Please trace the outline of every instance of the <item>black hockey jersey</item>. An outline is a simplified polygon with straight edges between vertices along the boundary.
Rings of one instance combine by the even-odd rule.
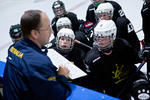
[[[131,47],[126,40],[122,39],[116,39],[113,46],[112,50],[112,54],[108,55],[106,55],[98,50],[96,47],[92,49],[92,50],[88,52],[85,59],[85,63],[88,65],[91,72],[91,87],[89,88],[96,90],[98,89],[98,91],[103,92],[104,89],[105,91],[105,93],[110,95],[115,96],[120,92],[122,88],[126,83],[132,73],[135,72],[136,68],[135,63],[140,62],[140,59],[136,51]]]

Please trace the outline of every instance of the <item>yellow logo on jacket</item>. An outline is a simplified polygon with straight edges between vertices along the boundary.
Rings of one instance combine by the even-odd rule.
[[[22,58],[23,55],[24,54],[16,49],[17,48],[11,47],[9,51],[11,52],[15,55],[20,58]]]
[[[56,81],[56,77],[54,76],[50,77],[47,79],[50,81]]]

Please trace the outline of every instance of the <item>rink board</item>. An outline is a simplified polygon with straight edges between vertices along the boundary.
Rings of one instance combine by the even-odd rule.
[[[66,99],[69,100],[121,100],[116,98],[115,98],[102,93],[91,90],[77,85],[71,84],[70,85],[72,91],[71,95]]]

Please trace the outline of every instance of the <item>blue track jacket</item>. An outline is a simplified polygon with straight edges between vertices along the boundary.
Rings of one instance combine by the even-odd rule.
[[[47,50],[46,50],[43,52],[36,44],[29,40],[22,39],[13,46],[12,45],[8,51],[8,55],[5,69],[4,76],[4,87],[3,85],[4,100],[65,100],[68,96],[70,93],[70,88],[67,81],[65,77],[61,75],[57,75],[56,73],[56,69],[47,55]]]

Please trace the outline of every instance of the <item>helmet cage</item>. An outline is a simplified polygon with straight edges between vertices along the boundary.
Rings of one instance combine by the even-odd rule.
[[[56,47],[60,52],[65,54],[69,52],[73,49],[74,45],[74,41],[75,37],[74,33],[71,29],[63,28],[58,32],[56,39]],[[59,41],[61,37],[64,37],[71,38],[71,44],[70,48],[66,49],[60,48],[59,45]],[[68,31],[68,32],[67,33],[67,31]]]
[[[115,34],[114,36],[115,32],[114,34],[115,31],[113,30],[111,31],[110,29],[109,31],[101,32],[96,33],[98,34],[94,34],[94,40],[95,44],[98,48],[100,51],[104,51],[104,52],[108,51],[113,47],[113,43],[115,39]],[[101,47],[99,44],[99,38],[106,38],[104,37],[109,37],[110,39],[110,44],[104,47]],[[108,35],[106,35],[107,33]],[[113,33],[113,31],[114,31],[114,32]],[[108,33],[109,33],[110,34],[108,34]]]
[[[112,20],[112,14],[107,12],[98,12],[100,13],[95,13],[96,17],[96,20],[99,20],[100,17],[102,17],[102,15],[108,15],[110,20],[111,18]],[[106,20],[105,17],[104,19]]]

